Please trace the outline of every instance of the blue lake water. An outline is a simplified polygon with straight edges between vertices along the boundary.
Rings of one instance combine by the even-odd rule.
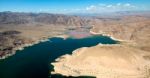
[[[63,38],[53,37],[54,38],[49,38],[49,41],[39,43],[39,44],[34,45],[30,47],[28,47],[21,51],[16,51],[18,52],[14,55],[7,58],[3,60],[0,60],[0,78],[50,78],[48,77],[55,78],[64,78],[64,76],[53,75],[49,74],[51,73],[49,72],[53,70],[53,66],[50,63],[55,61],[55,59],[65,54],[71,54],[73,50],[83,47],[89,47],[94,46],[100,43],[105,44],[116,44],[119,42],[114,40],[106,36],[102,36],[94,35],[96,36],[92,36],[84,38],[78,39],[72,38],[68,38],[64,40]]]

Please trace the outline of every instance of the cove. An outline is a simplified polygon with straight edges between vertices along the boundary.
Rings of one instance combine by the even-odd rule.
[[[50,72],[51,71],[53,70],[53,66],[49,64],[55,61],[55,59],[65,54],[70,54],[76,49],[83,47],[89,47],[94,46],[100,43],[105,44],[117,44],[118,42],[119,41],[112,40],[110,37],[98,35],[94,35],[89,37],[79,39],[73,38],[69,38],[65,39],[57,37],[49,38],[49,41],[38,43],[40,44],[36,44],[30,47],[28,47],[21,51],[17,51],[15,55],[9,57],[3,60],[0,60],[0,78],[63,78],[66,76],[56,75],[51,75]],[[88,76],[85,78],[91,78],[90,76],[88,77]],[[86,77],[82,77],[84,78]]]

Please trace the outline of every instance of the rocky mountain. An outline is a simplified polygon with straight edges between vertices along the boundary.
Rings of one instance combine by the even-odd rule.
[[[36,23],[40,24],[38,23],[43,24],[48,24],[61,25],[65,25],[80,26],[85,25],[87,24],[87,20],[85,20],[85,19],[78,16],[65,15],[61,14],[57,14],[41,13],[26,13],[10,12],[0,12],[0,24],[38,24]]]

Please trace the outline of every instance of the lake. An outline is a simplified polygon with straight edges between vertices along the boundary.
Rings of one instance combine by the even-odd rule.
[[[65,54],[71,54],[73,50],[83,47],[89,47],[94,46],[100,43],[105,44],[116,44],[119,42],[114,40],[106,36],[96,35],[88,37],[79,39],[75,38],[69,38],[65,39],[57,37],[49,38],[49,41],[39,43],[29,47],[26,47],[24,50],[20,51],[16,51],[18,52],[14,55],[7,58],[3,60],[0,60],[0,78],[50,78],[48,77],[55,78],[64,78],[64,76],[53,75],[49,74],[51,73],[49,72],[53,70],[53,66],[50,63],[54,62],[56,58],[57,58]],[[89,77],[90,78],[90,75]]]

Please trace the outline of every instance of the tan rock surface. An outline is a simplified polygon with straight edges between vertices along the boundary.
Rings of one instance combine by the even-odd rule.
[[[51,63],[55,66],[54,69],[55,71],[52,73],[61,73],[62,75],[73,76],[79,76],[84,75],[95,76],[98,78],[149,78],[150,76],[150,60],[146,60],[146,59],[142,57],[146,56],[150,57],[150,53],[145,51],[138,50],[138,49],[121,45],[98,45],[93,47],[87,48],[82,48],[74,51],[72,55],[67,55],[61,56],[64,58],[58,59],[56,60],[59,61],[55,63]]]

